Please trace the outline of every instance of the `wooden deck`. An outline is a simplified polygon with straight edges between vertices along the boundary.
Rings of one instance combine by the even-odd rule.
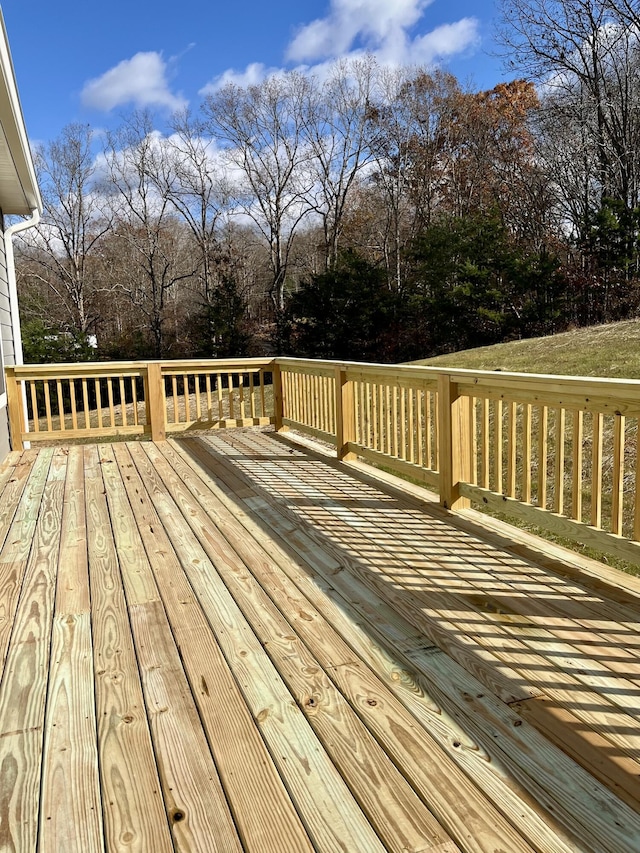
[[[600,574],[511,542],[473,518],[454,519],[407,491],[395,489],[354,466],[343,466],[269,431],[234,430],[174,441],[31,450],[13,454],[0,470],[0,544],[0,851],[90,851],[302,853],[308,851],[414,851],[508,853],[640,850],[640,584],[603,567]]]

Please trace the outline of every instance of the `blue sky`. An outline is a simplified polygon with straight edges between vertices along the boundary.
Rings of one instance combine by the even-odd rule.
[[[116,126],[121,114],[134,106],[150,106],[161,115],[186,102],[196,109],[206,89],[230,78],[242,82],[258,80],[270,69],[300,67],[317,68],[337,57],[368,49],[386,63],[439,64],[479,88],[490,88],[504,78],[500,61],[491,56],[495,3],[464,0],[308,0],[303,5],[297,0],[224,0],[190,0],[182,6],[165,1],[111,0],[106,4],[80,4],[75,0],[29,0],[6,0],[3,9],[27,127],[32,140],[45,141],[56,137],[64,125],[73,121],[89,122],[94,128]]]

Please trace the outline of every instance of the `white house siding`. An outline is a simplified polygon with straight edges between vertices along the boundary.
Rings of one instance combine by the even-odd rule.
[[[0,238],[0,344],[3,365],[11,365],[15,363],[15,356],[8,287],[4,246],[4,241]],[[4,459],[10,448],[8,422],[6,407],[5,383],[4,370],[2,368],[0,375],[0,460]]]

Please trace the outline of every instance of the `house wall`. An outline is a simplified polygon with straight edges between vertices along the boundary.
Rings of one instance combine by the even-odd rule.
[[[6,407],[6,395],[4,371],[4,365],[11,365],[15,363],[15,355],[9,296],[9,290],[4,247],[4,241],[0,238],[0,369],[0,463],[4,458],[10,449],[8,419]],[[0,214],[0,235],[4,230],[4,223]]]

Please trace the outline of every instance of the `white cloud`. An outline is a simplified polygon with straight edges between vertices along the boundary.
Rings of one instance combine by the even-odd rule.
[[[286,50],[285,59],[298,70],[323,79],[329,74],[337,59],[355,59],[369,54],[375,56],[380,64],[393,66],[406,65],[430,66],[477,46],[480,41],[478,20],[473,17],[466,17],[454,22],[443,24],[427,32],[424,23],[425,10],[434,0],[330,0],[330,7],[326,16],[315,20],[300,28]],[[270,68],[261,63],[251,63],[243,72],[231,68],[215,78],[199,91],[201,95],[213,93],[229,82],[242,86],[255,85],[268,77],[282,72],[282,69]]]
[[[478,21],[474,18],[465,18],[457,22],[440,26],[426,34],[412,36],[410,31],[423,21],[425,10],[432,0],[331,0],[330,12],[323,18],[317,19],[300,29],[287,49],[286,58],[292,62],[313,62],[324,59],[343,57],[364,50],[374,53],[381,62],[390,64],[413,63],[430,64],[438,59],[463,51],[478,42]]]
[[[212,94],[230,83],[243,87],[257,85],[267,78],[281,73],[281,69],[265,66],[263,63],[255,62],[246,66],[243,72],[235,69],[229,69],[214,78],[201,89],[199,90],[199,94],[203,96],[208,94]]]
[[[107,112],[118,106],[133,103],[136,107],[159,106],[174,110],[187,106],[185,101],[181,96],[171,93],[167,79],[167,64],[159,52],[138,52],[130,59],[122,61],[99,77],[88,81],[82,90],[81,99],[86,106]]]

